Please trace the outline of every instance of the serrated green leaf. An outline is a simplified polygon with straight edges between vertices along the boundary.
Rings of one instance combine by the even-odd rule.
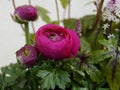
[[[60,0],[62,7],[65,9],[68,4],[70,1],[71,0]]]
[[[66,71],[58,70],[56,72],[56,77],[55,81],[58,87],[62,89],[65,89],[65,87],[67,84],[71,82],[70,77],[69,79],[70,76]]]
[[[65,89],[65,87],[69,82],[70,84],[70,80],[71,81],[69,77],[71,76],[65,71],[53,69],[49,70],[51,71],[45,70],[39,70],[38,74],[36,75],[39,77],[41,77],[41,81],[40,81],[42,89],[54,89],[55,87],[56,86],[57,86],[61,89]]]
[[[50,17],[48,15],[49,11],[48,13],[48,9],[47,11],[46,9],[39,6],[36,6],[37,10],[38,8],[38,13],[42,20],[46,22],[46,23],[50,23]]]
[[[43,78],[47,76],[50,72],[47,70],[39,70],[37,76]]]
[[[55,87],[55,83],[53,75],[54,77],[54,73],[52,71],[50,74],[45,77],[45,78],[41,80],[41,85],[42,89],[51,89],[49,88],[54,89]]]

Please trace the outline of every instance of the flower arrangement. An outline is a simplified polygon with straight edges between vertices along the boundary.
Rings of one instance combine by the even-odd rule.
[[[21,26],[25,34],[25,38],[26,44],[16,51],[16,55],[17,63],[11,64],[7,66],[1,68],[0,77],[0,86],[1,90],[120,90],[120,0],[109,0],[106,6],[103,8],[104,0],[97,0],[93,2],[96,7],[96,14],[89,15],[85,15],[85,16],[78,19],[69,17],[68,19],[59,20],[59,15],[58,6],[57,4],[58,0],[55,0],[58,20],[54,21],[50,21],[50,17],[47,14],[47,10],[39,6],[33,6],[30,0],[29,1],[29,5],[24,5],[16,7],[14,0],[11,0],[15,9],[11,16],[14,21]],[[34,22],[40,17],[47,24],[42,26],[35,32],[30,34],[29,26],[30,27],[29,23],[32,23],[32,26],[34,26]],[[70,11],[71,0],[59,0],[65,11],[67,5]],[[34,27],[33,30],[34,32]]]

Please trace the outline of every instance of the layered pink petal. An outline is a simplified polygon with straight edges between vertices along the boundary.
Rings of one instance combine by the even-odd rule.
[[[51,24],[47,24],[40,28],[38,30],[36,33],[36,47],[38,48],[39,52],[43,54],[44,57],[56,60],[59,60],[68,58],[72,57],[76,55],[79,49],[80,45],[80,43],[79,38],[78,38],[76,33],[70,30],[66,30],[66,29],[56,25]],[[76,40],[78,41],[75,41]]]

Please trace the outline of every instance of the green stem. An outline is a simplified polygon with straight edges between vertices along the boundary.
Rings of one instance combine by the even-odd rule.
[[[60,21],[59,17],[59,13],[58,4],[57,0],[55,0],[56,8],[57,16],[58,24],[59,26]]]
[[[29,5],[31,5],[31,0],[28,0]]]
[[[68,9],[68,19],[70,20],[71,8],[71,0],[69,0]]]
[[[27,22],[23,25],[25,25],[25,34],[26,44],[29,45],[30,43],[30,38],[29,27],[29,23]]]

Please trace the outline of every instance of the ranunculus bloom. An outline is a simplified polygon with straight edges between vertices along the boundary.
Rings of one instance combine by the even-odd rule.
[[[16,17],[19,17],[17,18],[21,20],[34,21],[37,17],[37,9],[34,7],[30,5],[22,5],[24,6],[20,6],[15,9],[14,13]]]
[[[80,47],[80,42],[79,38],[76,33],[76,32],[73,31],[68,29],[63,28],[60,26],[55,25],[51,24],[46,24],[48,25],[45,25],[39,28],[37,32],[36,33],[36,46],[38,50],[42,55],[43,53],[43,56],[50,59],[59,60],[73,57],[73,56],[77,55],[77,53]]]
[[[38,53],[36,48],[33,46],[29,45],[25,45],[25,46],[21,48],[21,49],[16,52],[16,58],[17,56],[18,60],[21,60],[19,61],[25,65],[25,66],[30,67],[34,65],[36,63],[37,59],[37,53]]]

